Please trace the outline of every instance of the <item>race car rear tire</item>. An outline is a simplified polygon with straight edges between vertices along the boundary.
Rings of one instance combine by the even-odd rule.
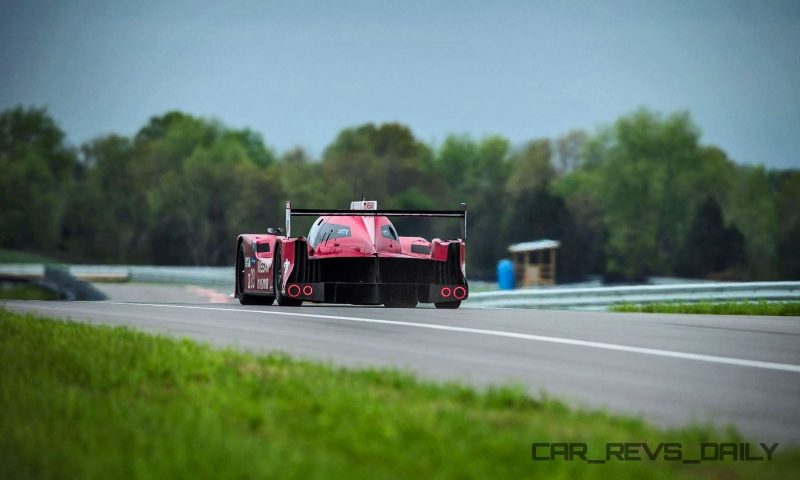
[[[275,300],[279,306],[287,306],[294,307],[301,306],[303,302],[302,300],[290,298],[282,294],[281,290],[282,280],[282,270],[283,272],[281,257],[281,253],[282,245],[277,242],[273,259],[273,271],[274,275],[273,279],[273,283],[275,294],[274,296]]]
[[[435,307],[438,309],[456,309],[460,307],[461,302],[460,300],[458,301],[444,302],[440,302],[434,303]]]

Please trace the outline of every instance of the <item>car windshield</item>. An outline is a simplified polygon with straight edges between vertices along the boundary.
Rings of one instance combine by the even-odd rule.
[[[314,247],[328,240],[339,238],[350,237],[351,235],[351,231],[350,226],[330,223],[324,223],[319,228],[313,241],[313,245]]]

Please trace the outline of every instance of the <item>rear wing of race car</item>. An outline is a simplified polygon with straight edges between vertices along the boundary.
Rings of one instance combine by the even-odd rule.
[[[286,209],[285,218],[286,228],[285,233],[286,237],[291,237],[291,216],[376,216],[399,217],[439,217],[462,218],[461,227],[462,238],[466,243],[467,215],[467,203],[461,203],[461,210],[382,210],[370,208],[366,208],[362,210],[344,209],[330,209],[326,210],[310,209],[292,209],[291,201],[286,201],[285,205]],[[368,204],[373,202],[362,202]]]

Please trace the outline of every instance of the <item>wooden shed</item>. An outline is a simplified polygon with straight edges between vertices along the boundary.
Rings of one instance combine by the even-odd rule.
[[[509,251],[512,255],[516,280],[516,285],[521,287],[537,285],[554,285],[556,276],[556,251],[560,246],[560,241],[543,239],[534,241],[520,243],[509,246]]]

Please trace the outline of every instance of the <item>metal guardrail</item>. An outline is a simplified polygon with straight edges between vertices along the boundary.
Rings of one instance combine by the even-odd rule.
[[[150,266],[106,265],[66,265],[62,267],[76,278],[89,281],[128,281],[148,283],[170,283],[212,285],[233,285],[234,271],[233,267],[172,267]],[[0,264],[0,275],[25,279],[38,279],[44,276],[45,266],[40,264]]]
[[[800,300],[800,281],[784,282],[688,283],[672,285],[621,286],[607,287],[571,288],[548,287],[531,289],[471,293],[464,305],[472,307],[562,308],[603,308],[617,304],[639,304],[669,302],[734,301],[754,301],[758,300],[773,301]]]
[[[133,266],[129,268],[130,280],[140,282],[186,283],[206,285],[230,285],[233,289],[234,275],[234,267],[166,267]]]

